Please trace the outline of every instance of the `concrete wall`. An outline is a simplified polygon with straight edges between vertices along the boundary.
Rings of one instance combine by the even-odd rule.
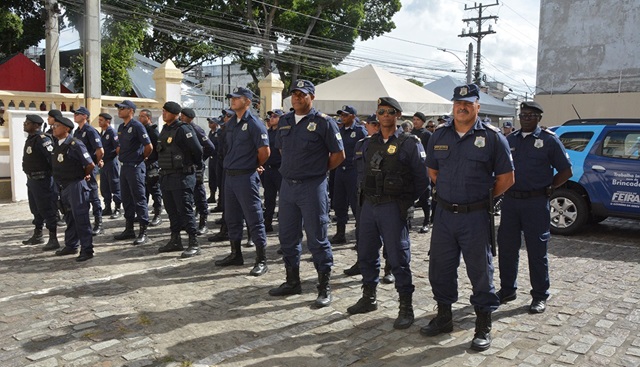
[[[537,81],[537,94],[560,94],[640,92],[640,0],[541,0],[541,9],[538,54]]]
[[[640,104],[640,93],[607,93],[605,94],[591,94],[535,95],[535,101],[541,104],[545,111],[541,125],[549,126],[560,125],[568,120],[579,118],[571,105],[575,106],[581,118],[640,118],[640,113],[638,107]]]

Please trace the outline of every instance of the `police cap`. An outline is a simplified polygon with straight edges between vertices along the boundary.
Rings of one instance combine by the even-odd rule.
[[[181,106],[177,103],[172,101],[168,101],[170,102],[166,102],[163,106],[163,109],[172,114],[176,115],[180,114],[180,113],[182,110]]]
[[[417,117],[424,122],[426,122],[426,117],[424,113],[420,112],[416,112],[413,116],[413,117]]]
[[[469,84],[455,87],[453,96],[452,101],[461,101],[474,102],[480,99],[480,92],[479,87],[475,84]]]
[[[315,95],[315,87],[313,83],[307,80],[304,80],[300,79],[295,82],[290,89],[290,92],[297,90],[307,94]]]
[[[58,122],[67,127],[71,129],[75,128],[73,122],[69,119],[62,116],[58,116],[60,117],[54,117],[56,122]]]
[[[241,87],[237,87],[231,94],[227,94],[226,97],[229,98],[245,97],[249,99],[253,99],[253,92],[250,90],[246,88]]]
[[[110,120],[108,121],[112,120],[112,116],[110,114],[106,113],[101,113],[100,112],[99,117],[103,117],[106,120]]]
[[[27,114],[26,116],[26,120],[36,124],[40,124],[40,125],[44,123],[44,121],[39,115],[31,114]]]
[[[186,116],[187,117],[192,119],[196,117],[196,114],[194,110],[190,108],[183,108],[181,111],[182,115]]]
[[[75,114],[79,114],[86,115],[88,118],[90,115],[90,113],[88,109],[83,106],[82,106],[78,108],[74,110],[75,109],[72,109],[69,111]]]
[[[56,109],[53,109],[48,112],[48,116],[55,117],[53,118],[57,117],[55,116],[62,117],[62,115],[61,111]]]
[[[132,101],[128,100],[125,100],[121,103],[117,103],[114,105],[118,108],[126,108],[133,109],[134,111],[136,110],[136,106]]]
[[[391,97],[380,97],[377,102],[378,106],[388,106],[393,108],[397,110],[398,111],[402,112],[402,108],[397,100]]]
[[[336,112],[339,115],[343,113],[351,114],[353,115],[357,115],[357,111],[353,106],[345,105],[342,108]]]
[[[520,107],[521,109],[528,108],[535,109],[539,111],[541,113],[543,113],[543,109],[541,105],[534,101],[525,101],[521,103]]]

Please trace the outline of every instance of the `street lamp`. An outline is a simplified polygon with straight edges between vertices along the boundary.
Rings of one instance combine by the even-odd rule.
[[[448,53],[449,53],[455,56],[462,64],[466,71],[467,66],[463,60],[459,58],[456,54],[444,48],[438,48],[438,50]]]
[[[473,54],[473,47],[471,43],[470,43],[467,57],[469,59],[467,63],[466,63],[454,53],[444,48],[438,48],[438,50],[449,53],[455,56],[462,64],[465,68],[467,75],[467,84],[471,83],[471,58]]]

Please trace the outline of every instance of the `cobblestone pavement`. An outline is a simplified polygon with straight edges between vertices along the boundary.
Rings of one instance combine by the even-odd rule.
[[[212,260],[228,254],[228,244],[204,244],[201,257],[184,260],[173,254],[157,254],[158,246],[169,239],[168,222],[150,230],[151,243],[137,247],[111,239],[122,229],[123,220],[105,220],[107,234],[96,237],[96,258],[77,264],[72,257],[57,257],[32,246],[24,246],[20,243],[32,232],[27,203],[0,204],[0,235],[4,239],[0,262],[0,366],[313,366],[640,366],[640,225],[638,221],[607,220],[576,237],[553,237],[550,249],[552,295],[545,314],[529,315],[526,310],[530,302],[527,262],[521,263],[519,297],[493,314],[493,345],[488,351],[479,353],[468,350],[473,333],[475,316],[469,303],[470,287],[463,265],[459,270],[460,300],[454,306],[454,329],[452,333],[425,339],[418,332],[436,312],[427,276],[428,234],[412,233],[416,323],[407,330],[394,330],[392,326],[398,310],[397,295],[392,285],[379,285],[379,311],[349,317],[345,310],[361,296],[359,278],[341,274],[356,259],[352,243],[335,247],[335,265],[332,279],[334,302],[324,310],[309,307],[315,298],[316,275],[311,262],[302,262],[303,294],[282,299],[268,296],[267,291],[284,281],[284,269],[277,253],[277,234],[269,234],[270,273],[258,278],[247,275],[255,258],[252,249],[244,249],[246,266],[223,268],[215,267]],[[349,238],[354,241],[353,224],[349,223]]]

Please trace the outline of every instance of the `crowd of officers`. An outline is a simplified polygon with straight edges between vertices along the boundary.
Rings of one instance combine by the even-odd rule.
[[[436,123],[417,111],[411,121],[402,122],[402,105],[392,97],[379,97],[376,112],[361,122],[353,105],[337,110],[338,121],[314,109],[315,87],[309,80],[297,80],[291,87],[292,111],[272,110],[263,122],[251,112],[253,93],[242,87],[227,96],[231,106],[218,118],[209,118],[209,134],[194,123],[196,112],[169,101],[162,108],[163,129],[159,132],[150,110],[142,109],[135,118],[136,106],[130,99],[116,105],[122,123],[115,131],[108,113],[99,114],[100,133],[88,123],[90,113],[84,106],[72,111],[78,128],[58,110],[49,111],[47,132],[39,115],[27,115],[23,129],[28,135],[22,158],[35,230],[25,245],[44,244],[43,226],[49,230],[48,241],[42,249],[60,256],[78,254],[75,261],[82,262],[94,257],[93,237],[103,233],[103,216],[118,220],[124,214],[125,228],[114,237],[140,246],[148,242],[147,228],[162,224],[162,210],[167,211],[171,238],[158,249],[160,253],[177,251],[185,258],[201,254],[198,238],[206,233],[208,212],[222,212],[220,231],[207,240],[230,242],[229,255],[215,262],[217,266],[243,266],[242,243],[245,225],[249,236],[247,244],[255,249],[255,261],[249,274],[259,276],[267,273],[267,232],[272,232],[278,198],[278,240],[286,274],[284,283],[268,292],[272,296],[284,296],[302,293],[300,274],[303,232],[318,276],[316,308],[332,304],[330,281],[333,262],[332,245],[347,243],[345,231],[350,209],[356,223],[357,260],[344,274],[362,276],[362,297],[346,311],[353,315],[377,310],[376,288],[380,280],[381,256],[385,260],[383,282],[394,283],[399,296],[399,312],[393,328],[406,329],[414,323],[410,231],[413,208],[423,209],[425,219],[417,232],[431,232],[429,279],[439,312],[419,333],[428,337],[453,331],[452,304],[458,300],[457,270],[462,254],[473,289],[470,301],[476,311],[476,329],[470,348],[484,351],[491,346],[491,314],[499,305],[516,299],[518,263],[522,232],[526,241],[532,287],[530,313],[544,313],[550,285],[547,256],[550,192],[571,177],[571,165],[559,139],[550,131],[538,126],[544,109],[534,101],[521,103],[521,128],[506,135],[478,118],[480,89],[474,83],[454,88],[452,116],[441,116]],[[501,223],[496,239],[500,247],[500,290],[493,286],[493,208],[491,203],[503,196]],[[331,239],[327,236],[331,207],[334,211],[337,231]],[[62,246],[58,241],[59,212],[63,215],[66,228]],[[208,159],[209,195],[207,199],[203,176]],[[180,236],[183,230],[189,235],[186,249]],[[149,212],[149,197],[153,202],[153,218]],[[260,184],[264,191],[264,203],[260,194]]]

